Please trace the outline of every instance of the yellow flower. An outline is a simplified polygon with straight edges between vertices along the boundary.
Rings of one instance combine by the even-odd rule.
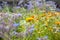
[[[34,18],[34,16],[30,16],[33,18]]]
[[[46,16],[46,21],[50,19],[52,17]]]
[[[52,14],[52,12],[48,12],[48,14]]]
[[[47,15],[45,13],[40,16],[43,17]]]
[[[47,21],[50,17],[48,16],[46,17]]]
[[[49,27],[51,28],[48,28],[49,31],[53,31],[53,28]]]
[[[30,17],[25,19],[27,20],[26,21],[30,22],[31,21],[35,18]]]
[[[60,24],[59,20],[58,22],[55,22],[55,24],[59,25]]]
[[[48,28],[48,23],[49,22],[45,21],[45,24]]]
[[[59,12],[55,12],[56,15],[60,15],[60,13]]]

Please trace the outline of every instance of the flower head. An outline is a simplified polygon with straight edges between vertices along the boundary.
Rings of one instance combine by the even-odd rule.
[[[55,24],[60,25],[60,24],[59,20],[58,22],[55,22]]]
[[[27,20],[29,22],[33,20],[35,18],[29,17],[31,18],[26,18],[26,22]]]
[[[48,28],[49,31],[53,31],[53,28],[49,27],[51,28]]]
[[[14,23],[13,26],[15,27],[17,27],[21,24],[17,23]]]

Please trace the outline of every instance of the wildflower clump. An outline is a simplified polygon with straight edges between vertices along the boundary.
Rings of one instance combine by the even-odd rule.
[[[60,38],[59,37],[60,37],[60,15],[59,16],[60,12],[58,12],[58,15],[57,12],[41,12],[40,10],[39,11],[36,11],[36,9],[34,9],[34,11],[31,12],[31,11],[25,13],[25,12],[23,13],[22,11],[21,13],[12,13],[10,14],[10,13],[0,13],[0,37],[3,38],[4,40],[59,40]],[[56,14],[57,14],[57,15]],[[3,36],[2,36],[3,35]]]

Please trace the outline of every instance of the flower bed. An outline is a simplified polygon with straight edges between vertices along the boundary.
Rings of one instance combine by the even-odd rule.
[[[60,12],[43,12],[37,9],[32,10],[27,12],[28,11],[22,11],[24,12],[20,11],[19,13],[0,13],[0,37],[4,39],[5,40],[60,40]]]

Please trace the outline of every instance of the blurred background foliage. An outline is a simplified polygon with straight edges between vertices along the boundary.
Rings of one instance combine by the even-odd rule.
[[[24,7],[25,9],[29,9],[29,10],[32,9],[33,7],[37,7],[38,6],[38,8],[41,8],[42,9],[41,7],[43,6],[43,8],[48,10],[56,10],[56,11],[60,11],[60,0],[0,0],[0,11],[2,11],[3,10],[4,11],[4,10],[7,11],[7,10],[5,10],[6,8],[9,9],[10,12],[12,12],[15,11],[16,9]],[[49,6],[49,7],[46,7],[46,6]],[[50,4],[48,5],[48,4]],[[46,3],[47,3],[47,4]],[[50,5],[50,6],[49,5]],[[46,8],[45,7],[46,7]],[[14,10],[15,9],[15,10]]]

